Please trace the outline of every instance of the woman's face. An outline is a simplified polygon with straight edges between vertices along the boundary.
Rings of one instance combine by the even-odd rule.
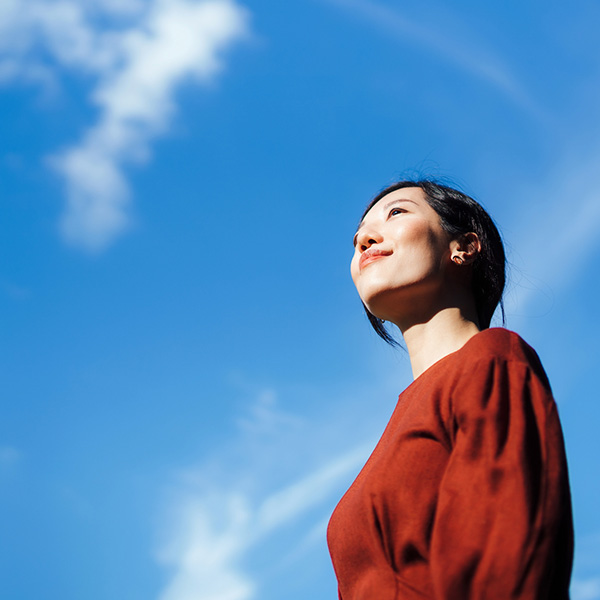
[[[397,323],[421,308],[425,309],[437,301],[445,289],[447,269],[450,262],[451,236],[442,229],[440,218],[426,200],[423,191],[415,186],[390,192],[376,203],[365,216],[356,234],[354,255],[351,264],[351,272],[354,283],[362,300],[373,315]]]

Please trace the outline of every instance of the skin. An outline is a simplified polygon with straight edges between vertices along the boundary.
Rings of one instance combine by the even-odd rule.
[[[355,250],[351,265],[352,278],[362,300],[372,314],[396,325],[401,331],[409,353],[413,374],[416,378],[437,361],[460,348],[479,331],[474,299],[470,289],[471,265],[482,247],[475,233],[469,233],[455,240],[443,229],[438,215],[427,202],[421,188],[411,187],[390,192],[375,204],[364,217],[355,237]],[[452,260],[458,256],[463,262],[459,265]]]

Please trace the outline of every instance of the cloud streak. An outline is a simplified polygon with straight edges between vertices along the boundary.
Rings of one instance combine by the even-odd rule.
[[[290,568],[314,549],[325,544],[325,528],[333,505],[351,478],[363,465],[373,445],[361,444],[330,454],[322,449],[322,436],[332,436],[330,423],[321,431],[318,423],[298,417],[280,408],[275,389],[256,387],[236,377],[235,387],[241,390],[245,399],[240,409],[249,416],[238,423],[239,436],[194,468],[179,471],[167,496],[162,521],[162,541],[158,543],[157,561],[168,573],[168,580],[158,600],[253,600],[260,597],[262,584],[269,585],[275,573]],[[262,566],[250,569],[248,564],[269,553],[268,561],[258,561]],[[307,446],[307,439],[311,440],[310,447],[320,448],[313,454]],[[268,547],[285,548],[271,553]],[[334,446],[343,449],[336,441]]]
[[[178,500],[172,525],[173,531],[167,543],[158,554],[159,562],[172,571],[170,580],[160,595],[160,600],[195,600],[200,597],[206,600],[248,600],[254,596],[255,584],[244,574],[239,565],[243,553],[249,543],[248,532],[251,516],[246,499],[233,494],[214,494],[200,497],[186,495]],[[224,523],[220,528],[217,523]]]
[[[401,12],[386,6],[373,0],[324,0],[329,3],[356,14],[372,23],[382,30],[394,34],[395,39],[412,42],[432,52],[444,61],[492,86],[511,102],[539,118],[543,112],[535,103],[507,67],[498,58],[478,47],[473,47],[464,41],[452,38],[438,29],[433,29],[430,23],[425,27],[416,22],[405,17]]]
[[[583,580],[575,579],[572,584],[571,592],[573,600],[600,600],[600,577],[597,577]]]
[[[523,199],[523,210],[517,214],[518,221],[512,224],[515,240],[519,240],[517,256],[510,258],[516,265],[511,279],[516,279],[512,284],[506,299],[507,313],[520,318],[534,300],[539,304],[540,294],[552,294],[552,290],[559,292],[580,275],[589,258],[597,247],[600,218],[600,192],[588,183],[594,179],[600,165],[600,152],[596,150],[587,161],[582,161],[577,165],[565,160],[552,171],[559,176],[548,179],[544,184],[529,181],[520,186],[519,194]]]
[[[66,208],[61,220],[61,233],[66,241],[89,250],[102,250],[131,225],[131,192],[123,170],[128,163],[143,163],[149,158],[151,141],[166,131],[175,108],[175,94],[181,82],[190,79],[205,83],[212,80],[223,67],[223,54],[232,44],[248,35],[248,12],[232,0],[153,0],[149,3],[126,2],[122,5],[112,2],[83,5],[72,0],[52,2],[30,2],[25,12],[17,1],[13,0],[1,9],[4,27],[0,34],[11,32],[0,47],[0,78],[22,77],[50,81],[57,68],[69,68],[86,74],[94,80],[90,101],[98,108],[98,120],[84,132],[79,142],[53,155],[49,162],[64,179],[67,196]],[[100,16],[112,19],[113,29],[101,29],[97,24]],[[39,45],[52,57],[50,64],[39,59]]]
[[[172,572],[169,582],[160,596],[160,600],[250,600],[257,597],[258,583],[255,576],[251,578],[243,569],[243,561],[270,536],[274,536],[312,509],[321,505],[336,492],[343,481],[362,466],[371,446],[365,445],[351,450],[287,486],[253,502],[249,494],[241,491],[217,491],[211,486],[211,490],[178,490],[174,499],[168,539],[158,553],[158,561]],[[305,543],[315,542],[315,531],[322,532],[324,522],[321,514]],[[293,543],[290,552],[295,552]]]

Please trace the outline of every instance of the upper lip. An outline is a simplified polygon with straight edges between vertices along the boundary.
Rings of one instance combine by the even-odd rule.
[[[378,257],[391,255],[393,253],[389,250],[384,250],[377,248],[370,248],[365,251],[361,254],[359,261],[359,269],[363,267],[367,262]]]

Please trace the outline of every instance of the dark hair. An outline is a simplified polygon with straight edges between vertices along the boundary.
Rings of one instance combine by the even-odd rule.
[[[409,187],[417,187],[423,190],[426,200],[439,216],[442,228],[455,238],[470,232],[476,233],[481,243],[481,249],[472,265],[472,275],[471,282],[480,329],[484,329],[490,326],[491,319],[498,305],[500,305],[503,324],[505,316],[502,298],[506,280],[505,269],[506,260],[502,240],[498,230],[492,219],[479,203],[467,195],[453,188],[426,179],[414,181],[406,180],[392,184],[379,193],[369,204],[361,217],[361,221],[373,206],[385,196],[396,190]],[[396,341],[386,329],[382,320],[374,316],[365,306],[369,321],[379,336],[392,345],[397,345]]]

